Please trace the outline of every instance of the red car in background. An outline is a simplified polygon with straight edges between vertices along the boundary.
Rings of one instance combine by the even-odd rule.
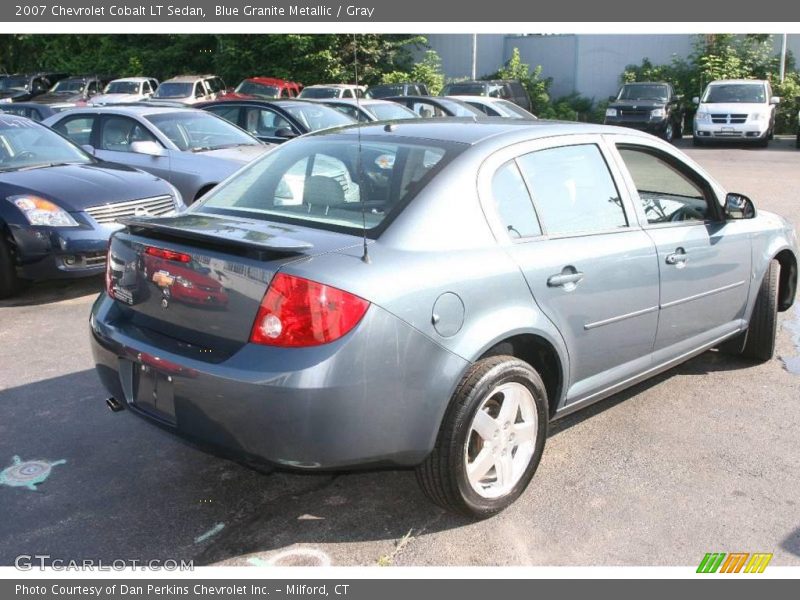
[[[293,98],[299,95],[304,86],[300,83],[288,81],[279,78],[263,77],[253,77],[245,79],[237,85],[233,92],[229,92],[218,98],[220,100],[234,100],[268,98]]]
[[[202,265],[191,259],[184,261],[176,261],[169,257],[160,256],[157,251],[152,254],[148,252],[144,257],[144,273],[147,280],[159,289],[163,297],[162,303],[165,307],[172,301],[182,302],[186,304],[222,308],[227,306],[229,297],[223,285],[217,280],[210,277],[211,269]]]

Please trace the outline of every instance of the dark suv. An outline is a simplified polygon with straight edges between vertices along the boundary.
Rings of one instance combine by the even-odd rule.
[[[528,111],[532,109],[530,97],[522,84],[515,80],[471,80],[452,83],[445,85],[440,95],[445,96],[485,96],[505,99],[514,103]]]
[[[668,141],[681,137],[683,130],[684,111],[680,101],[682,97],[675,94],[672,84],[661,82],[639,82],[624,84],[616,96],[611,96],[604,122],[609,125],[623,126],[641,130],[654,134]]]
[[[13,102],[21,102],[28,101],[39,95],[46,93],[54,83],[66,76],[61,74],[56,74],[36,73],[38,74],[18,74],[10,75],[0,80],[0,102],[4,103]]]
[[[34,100],[35,102],[49,105],[55,108],[66,108],[85,103],[90,98],[102,92],[106,85],[116,77],[110,76],[83,75],[85,76],[72,76],[59,80],[47,93],[37,96]]]

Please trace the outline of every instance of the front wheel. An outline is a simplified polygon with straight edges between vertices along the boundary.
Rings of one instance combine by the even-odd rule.
[[[513,503],[525,489],[533,476],[542,455],[547,432],[548,414],[547,395],[541,377],[529,364],[510,356],[494,356],[479,361],[472,366],[456,390],[446,413],[433,451],[417,469],[417,479],[423,491],[435,503],[448,510],[476,518],[485,518],[495,515]]]
[[[770,360],[773,356],[777,331],[777,315],[780,265],[777,260],[772,260],[760,286],[746,334],[746,340],[741,355],[747,358],[763,362]]]
[[[663,139],[668,142],[672,142],[674,138],[674,129],[673,125],[670,120],[666,125],[663,135]]]
[[[0,299],[10,297],[16,294],[20,288],[20,282],[17,277],[12,253],[7,242],[0,237]],[[2,235],[2,229],[0,229],[0,235]]]

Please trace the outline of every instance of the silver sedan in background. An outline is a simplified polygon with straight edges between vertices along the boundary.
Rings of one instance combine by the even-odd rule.
[[[137,105],[77,109],[52,116],[43,122],[101,159],[139,168],[169,181],[180,191],[186,203],[190,204],[244,165],[271,148],[236,126],[217,116],[198,109]]]

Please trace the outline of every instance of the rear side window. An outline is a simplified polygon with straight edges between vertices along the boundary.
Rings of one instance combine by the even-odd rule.
[[[510,161],[497,170],[492,181],[492,199],[499,218],[511,238],[516,239],[541,235],[541,229],[527,188],[517,165],[514,161]]]
[[[309,226],[360,233],[363,219],[368,230],[378,231],[414,197],[442,167],[464,148],[461,144],[369,141],[363,141],[360,148],[350,137],[346,139],[316,138],[311,137],[281,146],[247,166],[235,177],[214,189],[199,202],[192,205],[192,210],[239,215],[273,221],[300,223]]]
[[[547,235],[565,235],[606,231],[626,227],[628,223],[621,199],[605,161],[598,147],[592,143],[541,150],[518,158],[518,163],[532,194],[537,212]]]

